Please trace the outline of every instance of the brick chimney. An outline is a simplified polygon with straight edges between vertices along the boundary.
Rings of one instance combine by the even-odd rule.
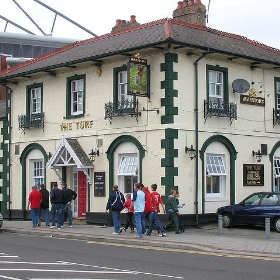
[[[115,32],[126,29],[132,27],[134,27],[139,25],[141,24],[136,21],[136,17],[135,15],[131,15],[130,20],[130,21],[123,20],[117,19],[116,21],[116,25],[113,27],[111,32]]]
[[[176,10],[173,11],[173,18],[179,20],[194,24],[201,25],[206,25],[206,7],[201,2],[201,0],[186,0],[182,1],[179,1]]]

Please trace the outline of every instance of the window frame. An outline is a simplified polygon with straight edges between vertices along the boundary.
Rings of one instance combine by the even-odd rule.
[[[138,178],[139,158],[140,157],[136,154],[120,154],[119,157],[117,175],[118,176],[119,188],[122,192],[127,193],[133,193],[133,187],[136,182],[137,184]],[[130,161],[123,166],[121,166],[123,161],[126,158],[134,158],[132,163],[132,165]],[[122,170],[122,172],[120,172],[121,167],[123,170],[126,166],[127,171]],[[126,183],[129,183],[130,181],[130,186],[127,186]],[[128,188],[130,188],[129,192]]]
[[[37,114],[41,114],[43,111],[43,83],[36,83],[32,85],[28,85],[26,88],[26,115]],[[32,93],[33,90],[37,89],[40,88],[40,111],[39,113],[36,109],[36,112],[32,110],[32,102],[33,98],[31,97]]]
[[[127,84],[128,80],[127,74],[128,72],[127,65],[122,65],[124,66],[114,68],[113,71],[113,103],[117,104],[119,102],[124,101],[120,98],[123,96],[127,97],[126,98],[125,100],[129,100],[130,101],[135,102],[136,98],[135,95],[132,95],[128,94],[128,88]],[[126,78],[126,94],[120,95],[121,94],[120,91],[119,74],[125,72],[126,75],[124,75]],[[133,108],[133,102],[129,108]]]
[[[32,161],[31,159],[32,167],[32,181],[33,185],[38,185],[44,183],[45,183],[45,175],[44,160],[42,159],[33,159]],[[39,182],[35,182],[39,180]],[[35,174],[36,173],[38,174]]]
[[[280,77],[274,77],[274,83],[275,99],[275,110],[278,117],[279,118],[280,118],[280,114],[279,116],[280,110]],[[279,84],[279,87],[276,86]]]
[[[81,117],[85,115],[86,93],[86,75],[84,74],[80,75],[76,75],[69,77],[67,77],[66,94],[66,118],[76,118]],[[83,94],[82,98],[82,102],[79,102],[77,97],[77,104],[82,104],[82,110],[77,110],[77,112],[73,112],[73,102],[74,104],[73,97],[73,93],[72,88],[73,82],[78,81],[80,81],[83,80],[83,85],[82,94]],[[74,92],[78,92],[78,89],[77,91]]]
[[[206,91],[207,97],[208,107],[211,108],[211,101],[216,101],[217,98],[219,101],[219,103],[227,104],[229,101],[229,97],[228,78],[228,69],[224,67],[208,65],[206,65]],[[213,72],[217,73],[221,73],[223,74],[222,83],[222,94],[220,95],[215,95],[211,96],[211,77],[210,73],[212,73]],[[220,83],[216,83],[217,86]]]
[[[222,197],[223,195],[224,190],[224,186],[226,186],[226,179],[227,175],[225,163],[225,155],[215,154],[210,153],[206,155],[205,161],[206,165],[206,183],[205,196],[209,198],[210,197]],[[220,192],[214,192],[215,186],[212,185],[216,182],[218,182],[219,186],[218,185],[219,191]],[[208,158],[213,158],[213,159],[209,165],[208,161]],[[208,192],[209,186],[211,191],[212,192]],[[211,171],[209,167],[211,165]],[[208,184],[210,179],[210,185]]]

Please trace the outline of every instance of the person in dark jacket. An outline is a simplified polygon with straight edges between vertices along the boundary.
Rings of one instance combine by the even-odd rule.
[[[61,188],[60,190],[56,184],[52,189],[50,194],[50,198],[52,206],[51,208],[52,224],[50,228],[52,229],[55,228],[55,217],[57,213],[57,229],[61,229],[63,216],[63,198]]]
[[[66,183],[62,183],[62,187],[63,205],[63,218],[65,213],[66,214],[67,214],[68,223],[70,228],[72,228],[72,224],[73,220],[72,215],[72,205],[71,203],[75,194],[75,192],[71,189],[68,188]],[[62,221],[62,227],[63,225],[64,218]]]
[[[46,226],[49,226],[50,221],[49,206],[49,192],[46,188],[44,184],[41,184],[40,187],[40,191],[42,195],[42,201],[40,207],[40,217],[41,219],[41,214],[43,211],[45,223]]]
[[[118,186],[117,185],[113,185],[112,189],[113,191],[110,195],[107,202],[106,211],[110,210],[111,212],[112,217],[115,231],[111,234],[119,234],[122,232],[121,227],[120,217],[120,213],[124,208],[125,199],[123,194],[118,190]]]
[[[167,214],[168,212],[169,216],[169,222],[166,224],[165,229],[167,230],[170,226],[174,224],[175,228],[175,232],[176,234],[180,234],[181,233],[179,228],[178,213],[179,215],[178,205],[176,200],[176,196],[177,194],[176,190],[171,190],[170,194],[168,197],[168,203],[166,203],[165,208]]]

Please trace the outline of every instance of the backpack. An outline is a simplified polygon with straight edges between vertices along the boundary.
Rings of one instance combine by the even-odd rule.
[[[74,201],[77,197],[77,195],[76,191],[72,190],[72,198]]]

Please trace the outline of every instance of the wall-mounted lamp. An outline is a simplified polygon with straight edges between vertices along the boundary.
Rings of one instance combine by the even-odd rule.
[[[99,151],[97,148],[94,152],[93,148],[89,154],[89,158],[91,162],[94,162],[95,161],[95,157],[98,156],[99,156]]]
[[[102,74],[102,69],[101,68],[102,64],[99,62],[97,62],[93,64],[96,68],[95,72],[98,77],[100,77]]]
[[[191,160],[196,157],[196,149],[193,148],[193,146],[192,144],[190,148],[186,147],[185,148],[185,152],[190,154],[189,155],[189,156]]]
[[[252,155],[256,157],[257,162],[261,162],[262,157],[262,153],[259,149],[257,152],[253,151],[252,150]]]

